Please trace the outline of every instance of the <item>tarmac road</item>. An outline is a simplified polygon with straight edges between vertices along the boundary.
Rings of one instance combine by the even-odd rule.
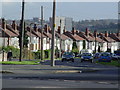
[[[101,65],[99,64],[87,62],[82,62],[81,64],[79,59],[76,59],[74,63],[72,62],[62,62],[59,60],[56,61],[56,65],[55,67],[51,67],[50,65],[50,61],[46,61],[42,63],[40,64],[42,65],[3,65],[2,67],[3,71],[5,71],[8,73],[3,73],[2,78],[2,87],[5,88],[118,88],[118,67]]]

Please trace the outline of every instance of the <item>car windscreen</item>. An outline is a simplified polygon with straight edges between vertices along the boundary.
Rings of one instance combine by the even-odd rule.
[[[82,56],[92,56],[92,54],[88,53],[83,53]]]
[[[62,55],[73,55],[73,53],[71,52],[66,52]]]
[[[102,54],[100,55],[102,56],[110,56],[110,54],[104,53]]]

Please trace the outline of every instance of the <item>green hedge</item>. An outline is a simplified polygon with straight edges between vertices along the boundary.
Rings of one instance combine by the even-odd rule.
[[[43,58],[45,59],[49,59],[51,55],[51,50],[44,50],[43,53]],[[41,57],[41,50],[36,51],[38,52],[33,52],[34,56],[34,59],[40,59]]]
[[[15,58],[19,58],[20,50],[19,49],[12,46],[8,46],[6,47],[2,47],[3,50],[7,53],[11,50],[13,54],[14,59]]]
[[[51,50],[44,50],[44,58],[50,58],[51,54]]]

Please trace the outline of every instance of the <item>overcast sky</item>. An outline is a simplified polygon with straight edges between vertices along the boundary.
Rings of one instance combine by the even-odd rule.
[[[117,19],[118,17],[118,3],[116,2],[83,2],[85,3],[81,2],[58,2],[56,6],[56,16],[63,16],[72,17],[75,21],[89,19],[87,20],[96,19]],[[52,15],[52,2],[43,2],[45,3],[40,2],[36,2],[32,3],[33,2],[28,2],[26,3],[25,4],[25,19],[30,19],[34,17],[40,17],[40,6],[44,6],[44,16],[45,20],[48,20]],[[2,9],[0,9],[0,11],[2,14],[1,18],[2,17],[5,17],[7,19],[20,19],[21,17],[21,3],[19,2],[11,2],[7,3],[3,2],[5,3],[2,2],[2,5],[0,2],[0,5]]]

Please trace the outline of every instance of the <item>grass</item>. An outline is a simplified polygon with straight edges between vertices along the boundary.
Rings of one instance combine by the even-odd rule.
[[[4,62],[0,62],[0,64],[7,65],[37,65],[40,64],[36,61],[20,61],[22,62],[16,61],[6,61]]]
[[[120,62],[116,61],[111,60],[113,61],[109,62],[98,62],[98,61],[96,62],[104,65],[108,65],[120,67]]]

